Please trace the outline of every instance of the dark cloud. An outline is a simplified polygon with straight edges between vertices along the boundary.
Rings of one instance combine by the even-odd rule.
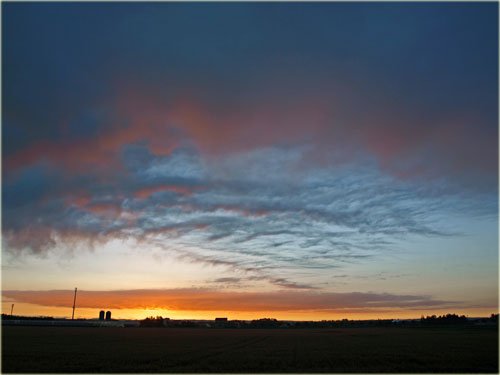
[[[12,210],[28,206],[33,206],[39,202],[48,192],[57,188],[58,180],[62,177],[54,169],[42,162],[4,176],[6,177],[2,186],[2,207],[6,210]]]
[[[212,4],[201,7],[188,4],[57,4],[8,4],[3,14],[4,34],[3,152],[6,165],[11,168],[25,166],[45,157],[63,164],[70,170],[77,164],[98,165],[96,160],[113,159],[123,145],[141,141],[147,143],[152,151],[165,151],[185,136],[190,136],[203,150],[218,153],[306,141],[314,143],[311,159],[330,162],[333,151],[342,149],[343,158],[353,159],[364,153],[370,153],[387,172],[406,178],[444,175],[455,183],[479,189],[495,190],[497,170],[497,114],[498,18],[494,4],[468,4],[458,7],[440,4],[382,5],[380,4]],[[185,29],[186,22],[195,26]]]
[[[495,4],[465,4],[459,7],[437,4],[386,5],[374,4],[158,4],[11,4],[3,6],[3,22],[2,213],[5,250],[41,254],[65,241],[90,243],[131,236],[143,245],[168,243],[166,250],[196,261],[242,269],[275,285],[292,289],[313,288],[277,274],[280,270],[298,268],[314,270],[369,260],[392,249],[400,238],[457,236],[454,220],[470,216],[497,220],[498,157],[497,115],[498,19]]]
[[[214,282],[219,283],[237,283],[241,281],[241,278],[231,277],[222,277],[224,278],[219,278],[214,280]]]

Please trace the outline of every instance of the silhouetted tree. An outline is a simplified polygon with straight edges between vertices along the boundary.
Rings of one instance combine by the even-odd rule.
[[[35,317],[25,316],[21,316],[13,315],[13,316],[6,314],[2,314],[1,317],[2,320],[54,320],[54,318],[49,316],[41,316]]]
[[[468,318],[464,315],[460,316],[456,314],[448,314],[438,317],[435,315],[424,317],[421,318],[421,322],[425,324],[464,324],[468,323]]]
[[[164,326],[164,321],[163,317],[159,316],[155,317],[151,316],[141,321],[140,324],[141,327],[160,327]]]
[[[251,321],[250,326],[253,328],[277,328],[280,326],[280,322],[278,322],[278,320],[271,318],[261,318],[263,319],[253,320]]]

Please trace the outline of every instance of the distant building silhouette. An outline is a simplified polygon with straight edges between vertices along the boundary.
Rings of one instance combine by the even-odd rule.
[[[225,317],[218,317],[220,318],[215,318],[214,327],[220,328],[224,328],[227,327],[228,321],[229,320]]]
[[[106,314],[106,320],[111,320],[111,311],[107,311]]]
[[[102,309],[99,314],[99,320],[104,320],[105,316],[105,313]]]

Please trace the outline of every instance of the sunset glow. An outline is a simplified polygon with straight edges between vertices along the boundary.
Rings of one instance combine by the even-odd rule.
[[[159,315],[173,319],[254,319],[268,317],[287,320],[418,318],[422,315],[454,313],[486,317],[498,310],[498,3],[396,3],[368,4],[334,3],[119,3],[2,3],[3,78],[2,99],[2,312],[22,315],[71,317],[74,287],[78,287],[76,317],[97,318],[100,310],[111,310],[114,318],[137,319]]]

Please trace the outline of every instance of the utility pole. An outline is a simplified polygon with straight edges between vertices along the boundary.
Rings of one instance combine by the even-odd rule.
[[[74,319],[74,315],[75,307],[76,300],[77,288],[75,288],[74,297],[73,305],[72,320]]]
[[[13,303],[11,306],[11,314],[10,314],[12,318],[14,305]]]

